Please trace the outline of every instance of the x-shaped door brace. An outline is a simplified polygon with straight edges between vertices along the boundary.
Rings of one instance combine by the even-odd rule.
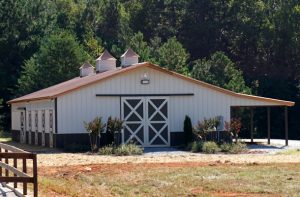
[[[142,144],[145,142],[142,142],[140,138],[137,136],[137,132],[139,131],[142,126],[143,128],[143,124],[142,124],[133,132],[126,124],[125,126],[131,134],[131,135],[127,140],[125,143],[127,143],[134,137]]]
[[[158,132],[150,123],[149,125],[156,134],[155,135],[149,143],[150,144],[152,144],[154,140],[158,137],[162,140],[167,144],[169,143],[161,136],[161,133],[167,126],[166,122],[165,124]]]
[[[158,107],[155,106],[151,100],[151,98],[148,103],[152,105],[154,107],[155,111],[151,116],[149,119],[150,121],[154,116],[154,114],[155,116],[157,112],[158,113],[166,120],[161,120],[163,121],[167,120],[167,117],[160,111],[163,106],[164,108],[164,106],[167,102],[167,100],[166,100]]]
[[[126,99],[124,103],[125,104],[129,107],[131,111],[124,119],[125,121],[129,118],[127,117],[130,117],[133,113],[138,116],[138,117],[142,122],[143,119],[136,111],[138,107],[139,107],[142,102],[143,104],[143,100],[140,100],[140,101],[134,108],[132,107],[131,106],[127,101]]]

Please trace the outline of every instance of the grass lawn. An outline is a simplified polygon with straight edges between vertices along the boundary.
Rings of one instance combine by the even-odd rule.
[[[87,166],[72,166],[56,168],[52,167],[44,168],[40,173],[39,184],[39,188],[41,196],[296,196],[300,194],[300,164],[251,164],[217,164],[185,163],[151,164],[147,164],[107,164]]]

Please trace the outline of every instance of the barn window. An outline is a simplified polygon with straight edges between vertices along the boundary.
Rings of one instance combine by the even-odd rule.
[[[29,124],[28,122],[29,130],[33,129],[32,128],[32,120],[31,111],[29,111],[28,114],[28,118]]]
[[[53,110],[49,110],[49,126],[52,131],[53,128]]]
[[[24,127],[24,112],[21,112],[20,115],[20,124],[22,131]]]
[[[42,110],[42,127],[44,131],[45,128],[45,110]]]
[[[37,131],[38,129],[38,111],[35,111],[35,127]]]

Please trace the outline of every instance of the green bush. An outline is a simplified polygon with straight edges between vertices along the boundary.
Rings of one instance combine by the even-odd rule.
[[[202,147],[202,151],[205,153],[215,153],[220,151],[219,147],[218,146],[215,142],[209,141],[208,142],[204,142]]]
[[[222,152],[231,153],[236,154],[241,152],[246,149],[246,144],[241,142],[236,142],[238,143],[224,143],[220,145],[220,148]]]
[[[111,145],[107,145],[109,146],[105,146],[99,149],[99,154],[104,155],[113,155],[114,154],[114,150],[115,148]]]
[[[74,143],[69,143],[71,144],[65,144],[63,150],[66,152],[73,152],[71,153],[80,152],[85,152],[89,150],[91,148],[87,145]]]
[[[203,142],[199,141],[196,141],[189,143],[187,147],[188,150],[195,153],[196,152],[201,152],[202,150]]]
[[[192,143],[193,137],[193,128],[192,124],[191,119],[190,117],[186,115],[185,117],[184,124],[184,130],[185,140],[185,144],[188,145],[191,141]]]
[[[144,149],[134,144],[125,144],[116,147],[111,145],[106,146],[99,149],[99,154],[104,155],[116,155],[120,156],[131,155],[139,155],[143,154]]]
[[[124,155],[139,155],[143,154],[144,149],[134,144],[123,144],[125,145],[118,146],[115,150],[114,154],[117,155],[121,156]]]

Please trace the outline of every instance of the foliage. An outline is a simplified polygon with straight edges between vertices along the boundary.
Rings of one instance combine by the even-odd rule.
[[[84,122],[84,125],[86,130],[89,134],[90,138],[90,144],[92,153],[98,149],[98,136],[100,139],[101,135],[100,134],[104,131],[106,124],[105,125],[102,121],[102,117],[96,117],[95,119],[90,122]]]
[[[115,154],[119,156],[132,155],[139,155],[143,154],[144,149],[134,144],[132,144],[128,143],[130,144],[125,144],[118,146],[115,150]]]
[[[107,142],[108,144],[112,144],[114,141],[115,135],[116,133],[120,133],[120,132],[123,128],[123,123],[124,121],[120,120],[122,119],[109,117],[107,123],[107,127],[106,131],[107,135]]]
[[[104,155],[115,155],[120,156],[135,155],[139,155],[143,154],[143,148],[140,147],[134,144],[130,143],[129,144],[125,144],[118,146],[109,145],[101,148],[99,150],[99,154]]]
[[[194,128],[194,133],[202,140],[206,141],[206,137],[210,131],[216,131],[216,129],[220,123],[220,121],[218,117],[216,117],[214,118],[206,119],[205,117],[203,121],[198,121]]]
[[[170,70],[176,71],[176,72],[187,75],[188,73],[187,61],[189,57],[189,55],[184,48],[181,43],[177,41],[178,40],[174,37],[168,39],[167,42],[162,45],[158,50],[159,55],[158,59],[158,63],[160,66],[168,68]]]
[[[191,142],[188,144],[186,149],[190,151],[195,153],[198,152],[202,152],[203,142],[201,141],[195,141]]]
[[[194,61],[192,76],[195,78],[217,86],[225,88],[236,92],[247,93],[251,93],[250,88],[246,86],[243,77],[242,72],[236,68],[235,64],[222,52],[216,52],[209,58],[211,59],[206,59],[206,58]]]
[[[188,115],[185,116],[184,125],[184,129],[183,127],[185,138],[185,143],[186,145],[192,141],[193,139],[193,129],[191,119]]]
[[[238,134],[240,133],[242,126],[241,119],[239,118],[232,118],[230,122],[225,121],[225,129],[233,134],[233,137],[234,135],[237,143]]]
[[[38,52],[32,56],[29,60],[26,61],[23,67],[22,75],[18,81],[18,93],[21,94],[29,93],[35,90],[38,90],[65,81],[79,75],[78,74],[78,69],[82,63],[87,60],[88,57],[82,46],[77,42],[75,37],[71,33],[62,31],[62,32],[56,33],[45,39]]]
[[[208,142],[204,142],[202,147],[202,151],[205,153],[212,154],[212,153],[216,153],[220,151],[220,149],[216,143],[211,141],[206,141]]]
[[[6,101],[16,97],[68,79],[78,75],[78,67],[85,61],[95,59],[104,48],[109,49],[114,56],[119,57],[129,45],[140,53],[141,61],[149,61],[190,76],[192,70],[192,76],[234,91],[249,93],[251,88],[252,94],[300,102],[299,94],[300,58],[299,54],[300,42],[300,15],[299,2],[295,0],[280,1],[242,0],[223,1],[171,0],[153,1],[137,0],[127,1],[115,0],[109,1],[59,0],[55,1],[39,0],[0,0],[0,11],[0,99],[3,99],[3,106],[0,111],[3,116],[2,124],[6,131],[10,122],[10,109]],[[69,44],[68,36],[63,38],[67,43],[61,42],[56,45],[58,58],[41,54],[41,48],[54,47],[57,39],[50,39],[54,36],[58,37],[61,32],[67,32],[75,41],[75,45]],[[290,112],[290,137],[299,139],[298,130],[300,123],[297,119],[300,107],[296,105]],[[274,127],[283,128],[279,110],[273,117]],[[78,53],[85,57],[69,55],[72,47],[80,48]],[[44,77],[47,69],[47,65],[58,65],[46,73],[48,77]],[[62,67],[69,74],[63,75],[58,66]],[[263,117],[257,124],[263,123]],[[265,115],[259,114],[260,118]]]
[[[105,146],[100,148],[99,150],[99,154],[102,155],[113,155],[114,153],[115,147],[114,146],[110,144],[110,145]]]
[[[245,143],[239,142],[235,143],[224,143],[220,145],[220,147],[221,151],[227,153],[231,153],[236,154],[241,152],[247,148],[245,147],[247,147]]]

